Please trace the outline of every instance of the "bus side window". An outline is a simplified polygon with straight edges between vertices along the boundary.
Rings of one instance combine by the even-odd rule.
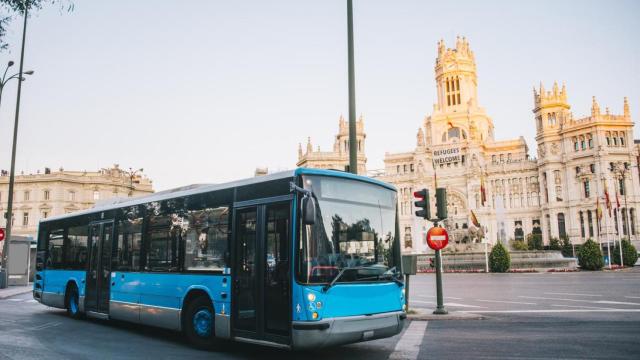
[[[130,218],[123,219],[118,222],[117,235],[117,249],[116,256],[114,260],[114,271],[140,271],[140,254],[142,239],[142,231],[143,217],[130,216],[132,217]]]
[[[49,232],[47,255],[46,268],[51,269],[62,269],[64,265],[64,229],[56,229]]]
[[[189,225],[184,228],[183,237],[185,253],[185,266],[186,270],[195,271],[215,271],[222,270],[226,265],[226,258],[228,242],[228,237],[230,232],[229,223],[229,207],[216,207],[189,211],[187,217],[187,224]]]
[[[66,258],[65,265],[67,269],[81,270],[85,270],[88,257],[88,228],[85,224],[85,226],[70,227],[68,230],[68,248],[66,252]]]

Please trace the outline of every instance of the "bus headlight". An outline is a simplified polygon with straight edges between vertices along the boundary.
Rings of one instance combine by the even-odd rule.
[[[314,302],[316,298],[315,294],[311,293],[308,293],[307,297],[309,302]]]
[[[317,312],[313,312],[312,314],[312,318],[315,320],[318,319],[318,314]]]

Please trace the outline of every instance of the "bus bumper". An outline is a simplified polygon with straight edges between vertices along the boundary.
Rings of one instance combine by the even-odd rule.
[[[402,312],[393,312],[369,315],[330,318],[318,321],[293,321],[292,332],[292,348],[297,349],[302,349],[332,346],[371,340],[393,336],[397,334],[402,330],[406,317],[406,313]]]

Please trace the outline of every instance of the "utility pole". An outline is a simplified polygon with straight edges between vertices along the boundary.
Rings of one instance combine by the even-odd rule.
[[[357,153],[356,122],[355,95],[355,85],[354,62],[354,51],[353,28],[353,13],[352,0],[347,0],[348,30],[348,79],[349,113],[349,171],[354,174],[358,174],[357,163]]]
[[[23,77],[24,54],[27,22],[28,14],[28,2],[24,1],[24,16],[22,41],[18,81],[17,97],[13,137],[11,161],[10,176],[8,192],[7,217],[6,234],[6,238],[4,242],[3,261],[3,266],[5,270],[5,280],[4,284],[8,285],[9,275],[8,271],[9,247],[9,243],[11,240],[12,220],[13,214],[12,215],[13,198],[15,175],[15,165],[17,138],[18,132],[19,116],[21,93],[21,88]]]

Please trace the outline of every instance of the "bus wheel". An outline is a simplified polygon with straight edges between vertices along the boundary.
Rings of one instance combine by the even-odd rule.
[[[79,303],[79,297],[77,287],[74,285],[70,285],[67,291],[66,290],[65,304],[68,315],[73,318],[80,318]]]
[[[183,326],[184,333],[189,341],[198,348],[206,349],[211,348],[214,344],[214,311],[211,302],[208,297],[203,296],[199,296],[188,303],[185,309],[185,316]]]

